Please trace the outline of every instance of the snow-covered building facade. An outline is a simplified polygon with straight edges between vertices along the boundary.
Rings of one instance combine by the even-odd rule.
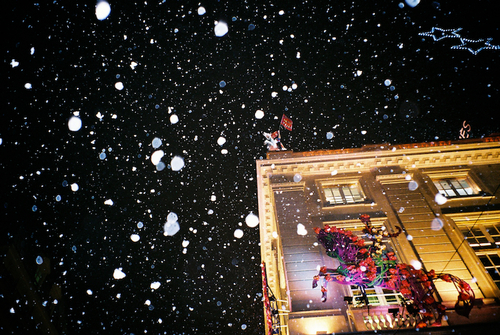
[[[328,283],[328,301],[322,302],[319,288],[312,289],[312,279],[323,265],[334,269],[336,260],[327,255],[315,236],[314,227],[335,226],[362,235],[361,214],[369,214],[374,226],[385,226],[390,233],[401,227],[403,232],[398,237],[388,237],[385,242],[394,252],[398,261],[438,272],[447,272],[465,280],[474,290],[476,302],[468,318],[457,314],[454,308],[457,300],[457,291],[451,282],[435,281],[437,297],[447,308],[442,326],[465,327],[469,324],[483,324],[500,321],[500,136],[491,136],[486,138],[399,145],[373,145],[352,149],[299,152],[284,151],[268,152],[267,159],[257,160],[257,169],[261,254],[264,269],[263,274],[268,289],[264,291],[264,314],[269,320],[266,324],[266,333],[293,334],[325,334],[393,329],[412,329],[419,321],[402,308],[403,300],[399,292],[376,287],[367,289],[364,296],[357,286]]]

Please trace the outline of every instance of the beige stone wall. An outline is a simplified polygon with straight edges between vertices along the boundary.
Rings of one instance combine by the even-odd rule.
[[[390,241],[400,262],[420,261],[425,269],[451,273],[466,280],[473,288],[478,298],[485,298],[485,303],[493,303],[495,298],[500,298],[500,291],[484,270],[472,248],[466,243],[455,220],[466,220],[456,212],[473,213],[475,208],[487,209],[486,205],[500,205],[498,186],[500,182],[500,138],[484,140],[425,144],[392,146],[384,145],[366,148],[303,153],[281,152],[270,154],[269,159],[257,161],[257,172],[262,259],[268,264],[268,281],[273,291],[280,299],[290,302],[290,294],[287,282],[287,275],[283,260],[283,242],[280,235],[274,196],[273,192],[290,190],[303,192],[301,208],[307,208],[310,224],[319,226],[327,222],[355,222],[361,213],[369,213],[378,222],[383,222],[390,231],[395,231],[397,225],[404,229],[404,233]],[[467,176],[485,193],[473,197],[450,199],[443,205],[437,204],[434,197],[438,192],[431,178]],[[322,185],[343,180],[358,181],[367,199],[365,203],[329,207],[322,192]],[[453,306],[457,296],[455,288],[449,283],[435,282],[440,298],[449,306]],[[412,191],[408,188],[409,179],[418,183],[418,188]],[[441,228],[436,230],[431,223],[436,219],[440,220]],[[476,214],[487,218],[491,213]],[[349,314],[343,313],[344,320],[349,320]]]

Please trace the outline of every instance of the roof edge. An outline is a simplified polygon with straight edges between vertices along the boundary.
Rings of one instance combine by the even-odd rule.
[[[297,152],[293,152],[293,150],[277,151],[271,151],[267,152],[266,159],[281,159],[299,157],[330,155],[362,152],[379,151],[390,149],[409,149],[431,147],[435,147],[462,144],[496,142],[500,142],[500,133],[495,133],[482,138],[440,141],[422,142],[418,143],[396,144],[393,145],[388,143],[364,145],[359,148],[331,149],[322,149],[310,151]]]

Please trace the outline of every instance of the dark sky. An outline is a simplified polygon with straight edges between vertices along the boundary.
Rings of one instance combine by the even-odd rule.
[[[34,266],[38,255],[52,258],[50,280],[60,284],[64,293],[68,333],[151,334],[262,334],[263,327],[258,229],[245,225],[246,216],[257,211],[255,160],[266,156],[263,133],[277,130],[283,112],[294,121],[292,132],[282,130],[283,145],[295,151],[359,147],[365,144],[457,140],[464,121],[471,126],[470,137],[481,137],[500,131],[499,88],[500,37],[497,1],[425,1],[412,8],[400,1],[111,1],[111,14],[102,22],[95,17],[95,2],[59,1],[34,3],[9,1],[2,12],[9,28],[3,33],[2,70],[3,92],[0,127],[2,245],[20,240],[26,249],[25,262]],[[161,138],[166,168],[160,171],[150,160],[153,138]],[[163,236],[163,227],[170,212],[177,213],[180,231],[173,236]],[[214,34],[215,21],[226,21],[229,33],[219,38]],[[84,125],[77,131],[69,131],[68,121],[76,112]],[[169,165],[173,156],[183,157],[185,166],[174,172]],[[435,27],[445,30],[463,28],[457,32],[435,30],[436,41],[430,36],[419,36]],[[120,267],[127,277],[114,280],[113,271]],[[1,311],[21,310],[22,300]],[[255,117],[257,109],[265,112],[262,120]],[[233,236],[236,229],[244,231],[241,239]],[[154,290],[149,286],[156,281],[162,285]],[[140,236],[138,243],[131,240],[132,233]],[[114,87],[117,82],[124,83],[122,91]],[[8,316],[24,318],[21,311]],[[217,141],[222,136],[227,141],[221,146]],[[78,184],[79,190],[71,191],[71,184]],[[198,15],[200,5],[207,13]],[[171,123],[173,113],[180,121]]]

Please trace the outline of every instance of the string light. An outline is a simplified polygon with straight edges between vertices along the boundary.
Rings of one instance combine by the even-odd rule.
[[[500,49],[500,45],[495,45],[491,44],[492,38],[472,40],[461,36],[459,32],[463,29],[461,28],[444,29],[437,27],[432,27],[430,31],[426,32],[422,32],[417,35],[421,36],[432,37],[434,41],[439,41],[445,39],[459,39],[461,44],[452,46],[451,49],[460,50],[467,50],[473,54],[473,55],[477,55],[480,51],[485,50],[496,50]],[[478,48],[474,48],[472,45],[478,43],[480,44]]]

